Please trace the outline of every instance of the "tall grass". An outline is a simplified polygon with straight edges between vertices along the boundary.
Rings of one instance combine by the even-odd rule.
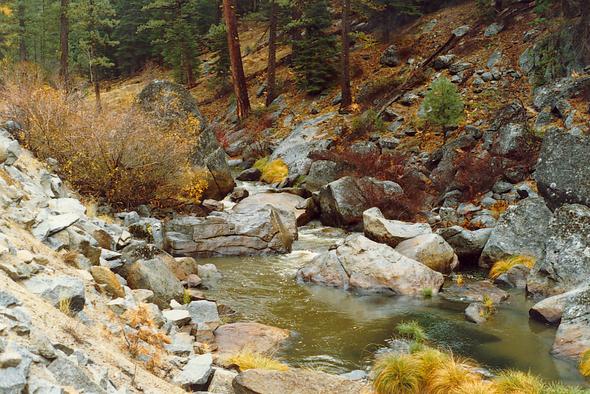
[[[237,365],[242,372],[249,369],[260,369],[282,371],[288,371],[288,366],[269,356],[250,351],[243,350],[229,357],[227,361],[231,364]]]
[[[523,265],[529,268],[533,267],[536,261],[535,257],[516,255],[518,256],[512,256],[508,258],[501,260],[497,261],[492,267],[489,273],[489,277],[492,279],[496,279],[503,274],[512,268],[517,265]]]

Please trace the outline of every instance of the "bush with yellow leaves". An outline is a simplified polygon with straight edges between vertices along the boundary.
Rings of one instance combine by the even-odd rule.
[[[78,94],[69,94],[46,83],[41,72],[32,65],[6,66],[0,72],[3,76],[0,98],[6,107],[8,117],[17,120],[24,128],[18,136],[22,144],[42,159],[52,158],[58,161],[60,175],[72,183],[81,193],[105,200],[115,205],[128,207],[143,204],[152,204],[158,206],[171,206],[190,203],[199,203],[207,184],[202,176],[192,168],[189,161],[192,147],[200,129],[200,123],[191,117],[166,127],[134,106],[97,112],[93,103],[86,100]]]

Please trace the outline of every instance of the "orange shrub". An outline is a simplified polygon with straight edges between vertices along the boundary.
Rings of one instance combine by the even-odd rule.
[[[168,206],[180,203],[198,202],[205,187],[202,180],[197,179],[189,163],[190,150],[201,127],[192,118],[166,127],[135,107],[97,112],[93,102],[86,100],[78,94],[66,95],[63,91],[47,85],[40,74],[30,67],[4,70],[0,95],[7,109],[7,116],[18,121],[24,128],[18,137],[23,145],[31,150],[41,159],[53,158],[59,162],[60,175],[69,181],[82,193],[104,199],[115,205],[128,207],[148,203]]]

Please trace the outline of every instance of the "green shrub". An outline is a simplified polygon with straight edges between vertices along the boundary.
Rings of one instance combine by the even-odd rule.
[[[446,78],[442,77],[434,81],[424,100],[423,105],[425,113],[424,118],[431,123],[443,127],[456,126],[463,116],[464,108],[464,103],[455,85]]]
[[[384,130],[384,122],[375,110],[369,109],[360,115],[354,118],[352,122],[351,129],[351,134],[354,136],[361,136],[366,135],[377,132],[380,132]]]
[[[401,323],[396,326],[396,331],[402,336],[410,339],[418,343],[422,343],[428,340],[428,336],[418,322],[414,321],[406,322]]]

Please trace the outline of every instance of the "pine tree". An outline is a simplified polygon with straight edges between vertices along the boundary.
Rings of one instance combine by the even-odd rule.
[[[382,40],[385,42],[390,42],[392,27],[396,25],[396,18],[400,17],[420,15],[420,4],[424,2],[424,0],[363,0],[362,5],[369,18],[375,22],[381,29],[382,33]]]
[[[105,71],[113,67],[114,63],[107,55],[107,48],[117,45],[117,42],[111,38],[111,34],[118,21],[115,18],[115,11],[109,0],[80,0],[72,10],[75,11],[75,18],[78,22],[76,27],[77,39],[77,61],[79,66],[87,68],[87,73],[90,83],[94,87],[97,109],[101,110],[100,89],[100,82],[104,75]]]
[[[68,17],[69,9],[69,0],[61,0],[60,5],[60,76],[66,90],[69,82],[69,72],[68,68],[69,58],[69,15]]]
[[[327,0],[310,0],[306,2],[302,18],[292,24],[304,30],[302,37],[292,43],[293,49],[293,67],[299,77],[299,85],[311,94],[319,94],[332,82],[337,74],[336,64],[336,56],[338,52],[336,38],[325,31],[331,24],[331,20]]]
[[[452,126],[456,126],[463,115],[464,109],[464,103],[455,85],[445,77],[441,77],[432,83],[430,89],[424,99],[423,106],[425,113],[425,119],[434,124],[444,128]]]
[[[346,112],[352,103],[352,97],[350,75],[350,22],[351,0],[342,0],[342,27],[341,32],[342,40],[341,63],[341,111]]]
[[[217,53],[217,58],[212,66],[212,70],[220,81],[225,81],[229,77],[230,71],[230,63],[227,36],[227,31],[224,23],[220,23],[211,25],[206,37],[207,46],[211,52]]]
[[[275,0],[271,0],[269,23],[268,57],[267,76],[267,93],[265,105],[269,108],[276,96],[276,46],[277,34],[278,12],[278,7]]]

